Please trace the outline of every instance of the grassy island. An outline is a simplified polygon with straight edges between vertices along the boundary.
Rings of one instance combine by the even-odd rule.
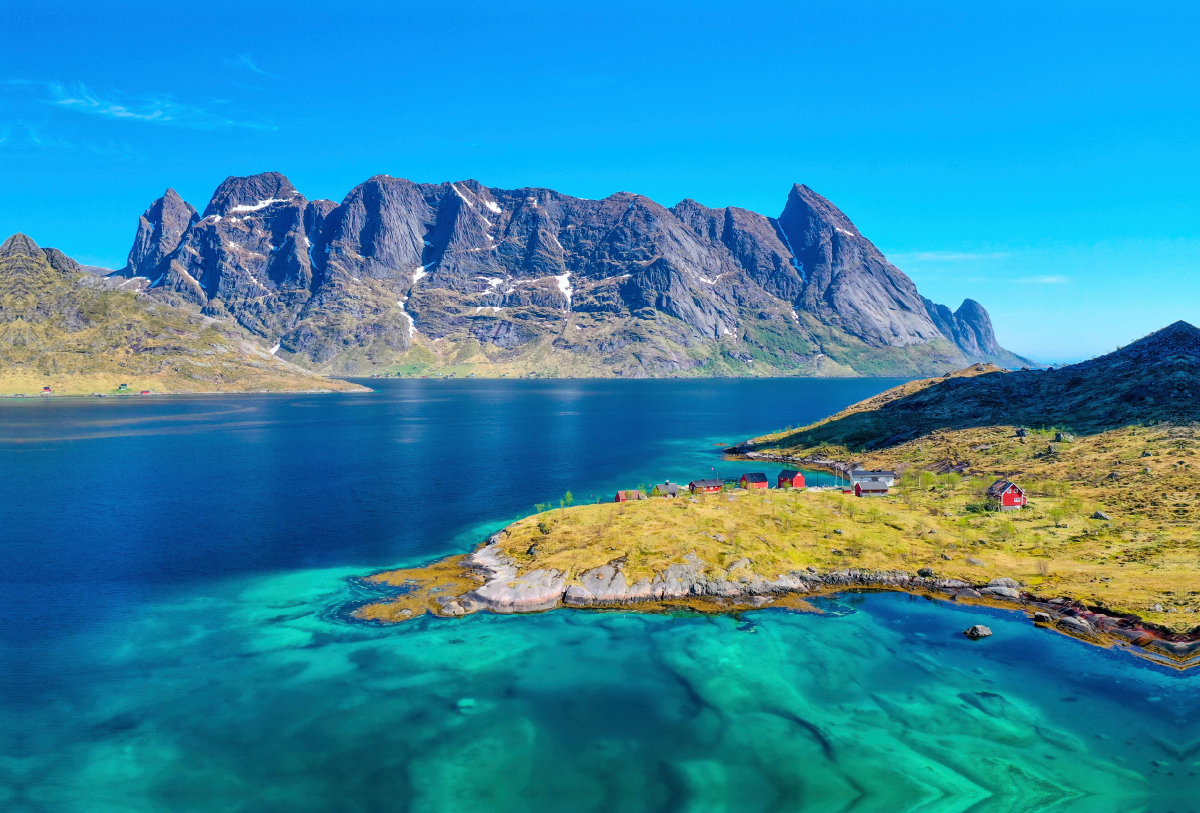
[[[1200,345],[1200,330],[1177,324],[1109,357],[1060,371],[1010,372],[982,364],[949,376],[907,383],[809,427],[757,437],[728,451],[751,471],[762,460],[830,470],[891,469],[900,477],[886,497],[858,497],[835,490],[730,490],[720,493],[552,509],[513,523],[473,554],[448,558],[428,567],[376,574],[373,581],[404,588],[395,597],[361,607],[359,617],[392,622],[430,611],[452,616],[479,610],[522,612],[559,606],[621,606],[653,611],[682,604],[715,611],[800,601],[806,596],[857,586],[873,586],[1066,612],[1066,631],[1105,641],[1118,637],[1143,644],[1149,630],[1191,657],[1200,608],[1199,489],[1192,474],[1197,436],[1193,420],[1161,421],[1162,412],[1182,413],[1161,390],[1131,390],[1126,375],[1094,378],[1098,361],[1143,376],[1144,368],[1126,362],[1152,345]],[[1020,511],[998,512],[983,492],[1000,477],[1021,484],[1030,504]],[[1145,422],[1134,422],[1119,410],[1139,408],[1131,391],[1148,400]],[[1020,424],[991,422],[1005,412],[1024,418]],[[1079,387],[1080,378],[1103,392],[1090,399]],[[1048,612],[1039,621],[1060,622]]]
[[[733,576],[774,578],[778,573],[813,568],[823,573],[852,568],[879,571],[932,569],[940,576],[976,583],[1011,577],[1033,592],[1067,597],[1122,613],[1132,613],[1180,632],[1196,625],[1200,601],[1196,572],[1200,546],[1194,532],[1198,504],[1190,499],[1182,508],[1159,493],[1161,483],[1191,465],[1193,437],[1177,428],[1125,430],[1053,445],[1053,433],[1033,432],[1021,439],[1010,426],[938,434],[862,460],[865,467],[907,467],[910,472],[888,498],[859,498],[836,491],[808,490],[735,491],[677,499],[656,498],[622,504],[583,505],[536,514],[508,526],[496,545],[525,572],[548,568],[572,575],[617,562],[631,583],[661,573],[690,553]],[[423,570],[389,572],[372,577],[386,583],[447,587],[446,578],[454,575],[467,590],[478,583],[461,574],[460,556]],[[1002,514],[989,510],[979,492],[999,475],[1011,475],[1024,484],[1032,505],[1024,510]],[[425,588],[364,609],[365,617],[393,620],[437,606]],[[969,450],[971,475],[933,474],[920,465],[933,460],[963,461]],[[792,450],[796,459],[834,456],[839,450],[823,446],[815,450]],[[1097,511],[1110,515],[1110,521],[1090,518]]]

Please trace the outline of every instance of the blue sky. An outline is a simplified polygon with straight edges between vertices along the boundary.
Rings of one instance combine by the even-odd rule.
[[[169,185],[200,209],[224,176],[281,170],[309,197],[340,199],[356,184],[379,172],[429,182],[471,178],[499,187],[544,186],[587,198],[634,190],[669,206],[687,196],[711,206],[738,205],[776,216],[792,183],[805,182],[837,204],[931,298],[955,307],[967,296],[986,304],[1004,346],[1042,360],[1066,360],[1101,354],[1179,318],[1200,323],[1200,65],[1196,57],[1200,5],[1193,3],[827,3],[481,2],[120,4],[40,2],[6,10],[5,48],[0,52],[0,232],[23,231],[88,263],[122,266],[140,212]]]

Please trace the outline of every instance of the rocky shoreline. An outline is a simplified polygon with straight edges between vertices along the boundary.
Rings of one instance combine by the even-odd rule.
[[[844,462],[834,459],[815,456],[809,456],[799,457],[790,455],[753,451],[750,441],[746,441],[725,449],[724,453],[734,459],[753,460],[803,466],[810,468],[826,470],[846,477],[860,465],[855,461]]]
[[[739,559],[722,569],[688,553],[684,562],[669,565],[664,572],[629,583],[619,561],[579,573],[577,579],[555,569],[539,569],[520,574],[517,563],[500,548],[504,530],[490,537],[482,547],[458,560],[456,567],[483,584],[456,596],[435,587],[430,590],[432,610],[438,615],[452,617],[486,611],[503,614],[539,612],[561,608],[621,608],[640,611],[680,601],[699,602],[717,612],[765,607],[787,599],[814,597],[849,589],[872,589],[901,591],[947,600],[989,605],[1026,612],[1035,623],[1094,644],[1130,646],[1136,653],[1181,670],[1200,665],[1200,635],[1175,633],[1143,622],[1135,616],[1116,614],[1066,598],[1046,599],[1023,590],[1018,580],[997,577],[982,585],[958,579],[941,578],[925,567],[915,574],[900,570],[878,571],[846,569],[822,573],[811,567],[778,575],[772,580],[753,572],[748,559]]]

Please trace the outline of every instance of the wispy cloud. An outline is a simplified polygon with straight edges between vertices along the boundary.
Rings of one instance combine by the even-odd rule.
[[[263,76],[274,77],[274,75],[262,69],[257,65],[249,54],[241,54],[234,58],[229,58],[225,60],[225,64],[230,67],[241,68]]]
[[[28,104],[126,122],[209,130],[227,128],[240,128],[274,130],[276,126],[223,115],[215,109],[222,103],[214,100],[207,105],[181,102],[166,94],[131,94],[118,91],[98,92],[81,83],[70,85],[47,81],[7,80],[2,85],[24,94],[21,100]]]
[[[1060,285],[1068,284],[1072,281],[1069,277],[1061,275],[1037,275],[1033,276],[1026,276],[1017,278],[1018,282],[1029,284]]]
[[[104,141],[69,139],[46,131],[43,127],[27,122],[17,122],[10,124],[0,125],[0,149],[9,150],[61,150],[90,152],[95,155],[122,160],[144,160],[145,156],[137,151],[127,143],[109,139]]]

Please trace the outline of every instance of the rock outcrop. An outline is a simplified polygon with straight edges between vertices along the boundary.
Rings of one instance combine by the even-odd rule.
[[[141,216],[124,276],[150,280],[149,296],[232,318],[285,358],[325,372],[368,372],[406,362],[446,358],[483,363],[526,359],[535,370],[549,352],[565,352],[576,368],[598,375],[904,373],[939,372],[978,360],[1023,361],[999,347],[983,307],[969,300],[955,313],[921,298],[911,280],[885,258],[834,205],[805,186],[795,185],[778,220],[736,207],[711,209],[688,199],[669,209],[641,195],[622,192],[597,201],[573,198],[545,188],[494,189],[469,181],[425,185],[380,174],[354,188],[340,203],[306,199],[282,174],[271,172],[224,180],[200,216],[171,189]]]

